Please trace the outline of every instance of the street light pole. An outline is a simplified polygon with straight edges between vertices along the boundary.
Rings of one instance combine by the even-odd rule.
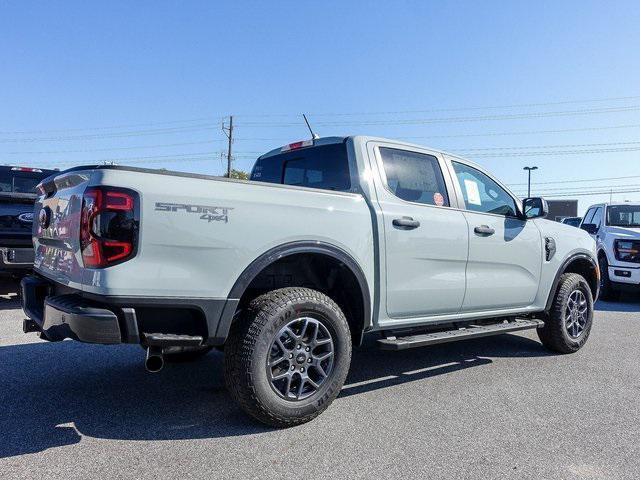
[[[528,198],[532,197],[531,196],[531,172],[532,170],[536,170],[539,168],[536,166],[529,167],[527,166],[522,169],[528,171]]]

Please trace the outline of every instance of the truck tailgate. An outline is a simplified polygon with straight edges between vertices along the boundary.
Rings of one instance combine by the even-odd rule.
[[[35,205],[33,231],[35,252],[34,269],[39,273],[69,287],[81,289],[83,268],[80,250],[80,227],[83,193],[91,176],[92,171],[73,171],[48,178],[42,185],[45,193],[38,198]]]

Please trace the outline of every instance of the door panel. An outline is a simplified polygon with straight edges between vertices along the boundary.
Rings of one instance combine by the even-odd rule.
[[[390,317],[413,317],[458,312],[461,307],[465,291],[465,269],[467,260],[468,238],[468,228],[462,212],[450,209],[417,205],[402,204],[391,201],[381,202],[384,219],[386,246],[387,312]],[[393,225],[393,220],[408,216],[421,224],[418,228],[409,229]]]
[[[468,226],[462,212],[448,206],[456,200],[448,170],[443,170],[443,161],[437,154],[419,149],[414,150],[393,145],[378,144],[375,149],[370,150],[372,162],[377,162],[379,175],[375,177],[376,192],[383,217],[385,248],[386,310],[389,318],[408,318],[458,312],[462,306],[465,290],[465,273],[468,250]]]
[[[518,218],[520,207],[515,198],[493,178],[476,167],[456,160],[451,160],[452,171],[457,181],[458,190],[465,207],[464,214],[469,226],[469,252],[466,276],[466,293],[462,309],[464,312],[481,311],[529,306],[533,303],[537,294],[541,272],[543,249],[540,231],[533,221],[528,221]]]
[[[473,311],[530,306],[534,301],[538,290],[542,260],[542,242],[540,232],[533,222],[513,218],[470,212],[464,212],[469,226],[469,257],[466,274],[467,286],[462,311]],[[485,226],[493,230],[493,234],[477,233],[475,228]]]

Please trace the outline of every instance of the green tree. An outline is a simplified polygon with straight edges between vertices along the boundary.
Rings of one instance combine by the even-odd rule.
[[[247,172],[235,169],[231,170],[230,178],[236,179],[247,180],[249,179],[249,173]],[[228,176],[225,172],[224,177],[228,177]]]

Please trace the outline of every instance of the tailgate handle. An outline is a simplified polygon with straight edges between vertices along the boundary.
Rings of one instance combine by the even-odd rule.
[[[420,226],[420,222],[410,217],[404,217],[400,218],[393,219],[392,225],[394,226],[406,229],[414,229]]]
[[[486,236],[490,236],[494,234],[495,230],[492,228],[486,225],[480,225],[482,226],[477,226],[474,228],[474,232],[479,235]]]

